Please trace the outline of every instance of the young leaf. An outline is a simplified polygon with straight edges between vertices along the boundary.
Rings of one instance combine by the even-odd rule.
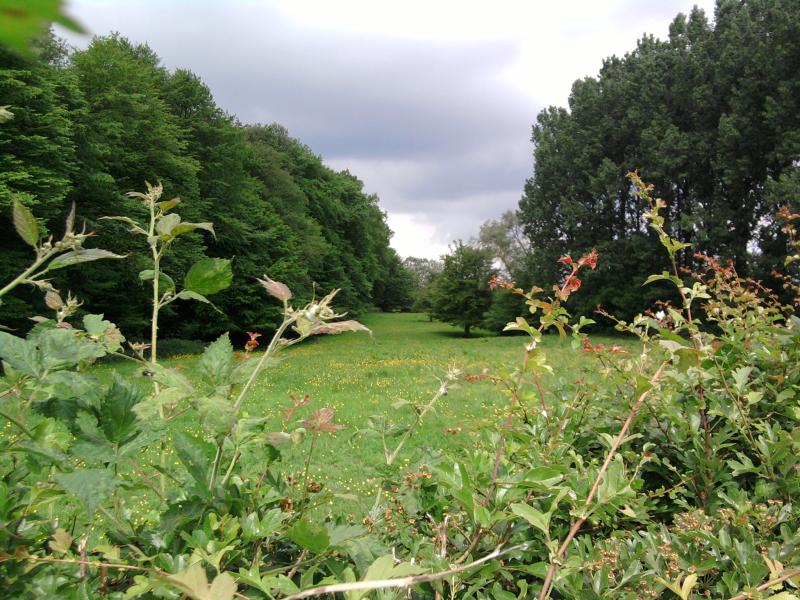
[[[224,385],[229,383],[230,376],[234,366],[233,349],[227,333],[225,333],[216,340],[207,346],[199,362],[199,366],[202,377],[212,386]]]
[[[168,291],[174,291],[176,287],[174,280],[168,275],[161,270],[159,273],[159,290],[163,292]],[[147,269],[140,272],[138,276],[141,281],[152,281],[154,277],[154,269]]]
[[[81,249],[67,252],[55,257],[47,266],[47,271],[55,270],[69,266],[104,259],[123,259],[125,257],[106,250],[93,248],[91,249]]]
[[[184,282],[184,287],[188,290],[204,296],[215,294],[229,287],[232,281],[233,274],[230,260],[217,258],[206,258],[200,260],[193,264],[186,276]]]
[[[40,238],[39,225],[31,211],[17,199],[13,199],[13,221],[15,229],[19,236],[29,245],[36,248]]]
[[[64,554],[69,551],[73,540],[72,536],[63,528],[57,528],[53,535],[52,539],[48,545],[52,551],[58,554]]]

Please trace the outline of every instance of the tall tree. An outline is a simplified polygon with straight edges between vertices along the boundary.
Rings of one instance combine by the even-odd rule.
[[[768,179],[778,180],[800,155],[800,45],[800,5],[790,0],[719,0],[713,25],[699,8],[674,18],[667,41],[645,35],[630,54],[605,60],[598,77],[574,82],[567,109],[551,107],[541,112],[533,129],[534,171],[520,203],[520,218],[533,247],[531,271],[536,281],[552,281],[555,261],[562,254],[578,254],[596,246],[601,254],[600,268],[574,299],[578,310],[591,310],[598,302],[625,317],[644,309],[656,291],[640,286],[648,273],[662,269],[663,259],[642,219],[644,207],[633,197],[625,173],[636,168],[668,204],[667,225],[670,235],[693,246],[678,257],[682,266],[691,267],[695,250],[733,260],[740,273],[761,276],[769,271],[760,242],[775,238],[777,229],[766,192]]]
[[[440,276],[436,278],[431,295],[432,315],[435,319],[464,327],[464,336],[469,336],[472,328],[480,324],[491,302],[491,297],[488,284],[494,272],[491,255],[485,250],[464,244],[458,240],[449,254],[443,257],[443,268]]]

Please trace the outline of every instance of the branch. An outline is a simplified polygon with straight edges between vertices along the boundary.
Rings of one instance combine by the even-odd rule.
[[[775,579],[769,581],[757,587],[755,591],[759,592],[767,589],[786,580],[800,575],[800,569],[794,569],[787,571],[781,576]],[[728,599],[731,600],[746,600],[751,597],[751,593],[743,593]]]
[[[504,550],[497,548],[491,553],[471,563],[444,571],[429,574],[392,579],[333,584],[309,589],[287,597],[283,600],[299,600],[309,597],[342,592],[391,588],[404,588],[423,583],[439,580],[483,564],[510,552],[521,549],[526,548],[529,544],[522,544]]]
[[[585,507],[589,505],[593,499],[614,456],[622,443],[633,420],[652,387],[651,387],[640,395],[633,407],[632,407],[599,472],[584,504]],[[574,522],[570,530],[557,552],[552,558],[550,566],[546,574],[539,600],[544,600],[548,597],[557,566],[558,559],[563,555],[572,540],[580,529],[587,517],[583,516]],[[667,362],[663,362],[649,381],[652,386],[658,381]]]

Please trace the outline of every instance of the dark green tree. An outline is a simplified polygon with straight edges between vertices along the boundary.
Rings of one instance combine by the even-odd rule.
[[[432,315],[435,319],[463,327],[465,336],[469,336],[472,328],[482,323],[485,314],[491,303],[491,294],[487,284],[494,273],[491,255],[485,250],[464,244],[458,240],[449,254],[443,257],[443,269],[440,276],[436,278],[431,294]]]

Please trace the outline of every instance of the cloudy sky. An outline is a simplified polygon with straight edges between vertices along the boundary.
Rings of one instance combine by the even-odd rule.
[[[546,105],[566,105],[572,81],[597,74],[604,57],[630,51],[644,32],[666,37],[669,23],[678,12],[688,13],[695,4],[713,16],[714,0],[361,0],[69,0],[67,9],[95,36],[117,31],[135,41],[149,43],[168,68],[183,67],[196,72],[210,87],[219,105],[246,123],[280,123],[335,169],[347,169],[365,182],[365,191],[378,194],[394,233],[393,245],[402,256],[439,257],[453,240],[476,237],[481,223],[517,206],[526,178],[532,174],[531,124]],[[61,33],[77,46],[85,46],[91,38]]]

